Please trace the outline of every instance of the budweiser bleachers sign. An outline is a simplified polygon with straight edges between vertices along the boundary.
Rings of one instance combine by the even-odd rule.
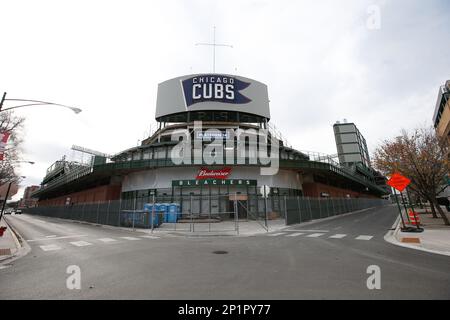
[[[227,179],[227,178],[231,173],[231,167],[227,167],[220,169],[207,169],[209,168],[202,167],[199,171],[196,178],[197,180],[210,179]]]

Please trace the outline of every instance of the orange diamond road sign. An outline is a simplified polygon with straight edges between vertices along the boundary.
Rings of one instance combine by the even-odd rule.
[[[391,177],[387,182],[387,184],[401,192],[411,183],[411,180],[404,176],[398,173],[394,173]]]

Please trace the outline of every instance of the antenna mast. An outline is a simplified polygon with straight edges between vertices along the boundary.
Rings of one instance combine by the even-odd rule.
[[[213,48],[213,73],[215,73],[215,52],[217,46],[234,48],[233,47],[232,45],[224,44],[217,44],[216,41],[216,28],[214,25],[213,30],[213,43],[198,43],[194,44],[197,46],[201,45],[206,46],[212,46]]]

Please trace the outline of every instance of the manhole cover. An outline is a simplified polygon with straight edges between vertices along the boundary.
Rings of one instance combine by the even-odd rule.
[[[220,250],[216,251],[213,251],[214,254],[226,254],[229,252],[227,251]]]

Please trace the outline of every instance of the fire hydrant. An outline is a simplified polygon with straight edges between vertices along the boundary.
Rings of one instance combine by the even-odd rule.
[[[4,231],[8,228],[5,226],[1,226],[0,229],[0,237],[2,237],[4,233]]]

